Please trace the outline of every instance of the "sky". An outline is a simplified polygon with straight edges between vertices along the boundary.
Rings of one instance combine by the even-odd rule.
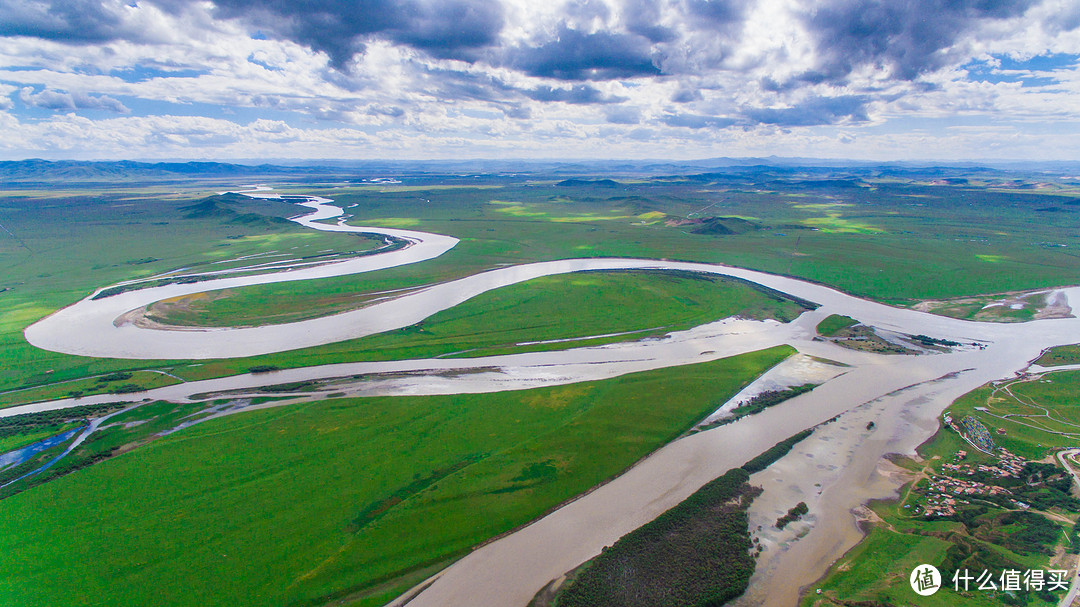
[[[218,0],[194,2],[183,0],[3,0],[0,4],[0,159],[472,159],[680,159],[775,156],[888,160],[1080,160],[1080,0]]]

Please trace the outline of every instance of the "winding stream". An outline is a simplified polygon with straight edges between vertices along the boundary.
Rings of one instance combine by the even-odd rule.
[[[356,387],[356,394],[438,394],[503,391],[605,378],[632,372],[706,361],[787,343],[804,353],[848,364],[851,369],[814,390],[753,416],[672,442],[618,478],[520,530],[470,553],[409,595],[409,607],[473,605],[523,607],[540,588],[678,502],[705,483],[797,432],[838,415],[876,420],[876,432],[845,431],[833,438],[837,460],[812,466],[789,466],[800,482],[818,488],[811,507],[816,526],[798,543],[778,549],[753,580],[769,604],[792,604],[800,587],[812,582],[859,537],[850,510],[870,497],[886,497],[895,487],[877,477],[874,466],[886,452],[909,453],[936,430],[938,413],[954,398],[986,382],[1016,374],[1049,346],[1080,342],[1080,319],[1073,318],[1002,324],[963,321],[880,304],[800,280],[716,264],[605,258],[559,260],[502,268],[425,288],[385,303],[317,319],[265,327],[171,331],[116,322],[123,314],[163,299],[217,289],[360,273],[433,259],[455,247],[457,238],[420,232],[322,223],[344,213],[325,198],[309,197],[299,204],[314,211],[292,221],[323,231],[378,233],[408,240],[410,246],[391,252],[292,271],[149,288],[95,300],[88,297],[26,328],[25,337],[37,347],[76,355],[142,359],[197,359],[248,356],[336,342],[408,326],[487,291],[542,276],[586,270],[639,268],[700,271],[745,279],[821,305],[788,324],[727,319],[651,340],[565,350],[468,359],[433,359],[337,364],[185,383],[131,395],[104,395],[0,409],[0,416],[102,402],[168,399],[180,402],[207,393],[244,390],[257,395],[262,385],[355,375],[376,376]],[[928,335],[969,345],[948,353],[913,356],[887,356],[847,350],[829,342],[814,341],[816,323],[835,312],[891,332]],[[1074,308],[1080,305],[1080,288],[1072,287],[1056,292]],[[276,197],[259,190],[248,196]],[[388,373],[410,373],[406,376],[378,377]]]

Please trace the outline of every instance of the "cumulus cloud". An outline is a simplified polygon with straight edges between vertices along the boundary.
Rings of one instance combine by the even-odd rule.
[[[82,109],[106,110],[111,112],[125,114],[131,111],[117,99],[103,95],[91,95],[83,93],[72,93],[47,89],[36,93],[32,87],[24,87],[19,94],[19,98],[26,106],[55,110],[72,111]]]
[[[543,86],[521,91],[524,95],[534,100],[547,102],[554,101],[572,104],[603,104],[616,103],[627,100],[625,97],[619,97],[609,96],[594,87],[582,84],[578,84],[568,88],[548,86]]]
[[[330,131],[356,142],[359,133],[379,133],[376,150],[401,155],[414,148],[427,157],[434,150],[541,150],[622,153],[614,150],[676,149],[687,155],[731,145],[752,153],[783,138],[835,146],[856,154],[885,139],[866,135],[869,127],[886,123],[901,131],[905,120],[939,121],[941,134],[960,115],[985,121],[1080,122],[1075,101],[1080,92],[1080,12],[1070,0],[514,0],[142,0],[8,0],[0,4],[0,71],[0,114],[26,134],[35,122],[52,125],[40,133],[103,153],[110,137],[139,132],[137,146],[176,153],[183,145],[230,150],[279,139],[301,155]],[[123,123],[100,120],[100,110],[125,115]]]
[[[860,122],[868,120],[866,105],[868,100],[865,96],[818,97],[809,99],[793,107],[777,108],[749,108],[743,113],[751,122],[789,127],[796,126],[809,126],[835,124],[841,122]]]
[[[509,65],[533,76],[567,80],[604,80],[621,79],[660,75],[648,40],[642,36],[604,31],[588,33],[571,28],[564,24],[559,27],[556,38],[536,46],[521,46],[510,53]]]
[[[739,122],[735,118],[727,117],[722,117],[688,113],[666,113],[661,119],[662,123],[668,126],[694,129],[717,128],[723,128],[735,125]]]
[[[438,58],[469,57],[474,50],[493,44],[503,24],[502,5],[481,0],[315,0],[304,2],[265,2],[261,0],[215,0],[216,14],[222,18],[244,20],[271,33],[306,45],[329,56],[333,65],[342,68],[373,39],[380,38],[423,50]]]
[[[749,3],[736,0],[688,0],[687,5],[692,14],[705,19],[712,25],[727,25],[740,22],[744,18],[745,10]]]
[[[0,36],[26,36],[80,43],[98,42],[117,38],[131,33],[126,26],[125,11],[123,3],[94,0],[70,0],[62,2],[46,2],[38,0],[5,0],[0,6]]]
[[[606,110],[605,115],[607,122],[614,124],[631,125],[639,124],[641,120],[641,113],[636,107],[630,106],[616,106]]]
[[[841,81],[861,66],[881,67],[892,77],[904,80],[912,80],[925,73],[943,67],[950,59],[955,60],[954,47],[968,34],[989,22],[1018,16],[1035,3],[1029,0],[826,0],[806,12],[805,21],[809,32],[815,39],[819,62],[815,68],[802,75],[801,80],[809,82]]]

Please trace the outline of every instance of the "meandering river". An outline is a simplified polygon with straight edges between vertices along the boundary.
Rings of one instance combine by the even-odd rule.
[[[523,607],[537,590],[681,500],[705,483],[794,433],[841,414],[875,419],[878,431],[839,433],[834,463],[795,467],[799,481],[818,488],[811,511],[816,526],[805,538],[777,553],[755,578],[758,595],[771,604],[788,604],[858,537],[849,509],[894,487],[875,478],[874,464],[887,452],[910,452],[936,429],[936,416],[955,397],[986,382],[1020,372],[1047,346],[1080,342],[1080,319],[1072,318],[1005,324],[968,322],[883,305],[805,281],[722,265],[635,259],[569,259],[501,268],[430,287],[362,309],[306,321],[261,327],[174,331],[116,322],[124,314],[164,299],[218,289],[367,272],[432,259],[452,249],[459,242],[453,237],[412,231],[323,223],[344,213],[326,198],[308,197],[298,204],[313,211],[293,221],[323,231],[376,233],[408,240],[409,246],[391,252],[291,271],[147,288],[98,299],[86,298],[26,328],[26,340],[41,348],[78,355],[138,359],[197,359],[248,356],[331,343],[411,325],[482,293],[541,276],[586,270],[623,269],[672,269],[714,273],[749,280],[821,305],[788,324],[727,319],[655,339],[568,350],[468,359],[436,359],[338,364],[180,384],[133,395],[104,395],[0,409],[0,416],[102,402],[154,399],[185,400],[199,394],[241,390],[257,394],[261,386],[302,380],[391,373],[410,373],[363,382],[357,394],[435,394],[502,391],[605,378],[627,373],[705,361],[780,344],[791,344],[801,352],[851,365],[848,371],[812,391],[735,423],[686,437],[667,446],[611,482],[518,531],[478,549],[434,577],[412,598],[409,607],[473,605]],[[834,312],[850,316],[865,324],[900,333],[921,334],[968,344],[949,353],[917,356],[886,356],[853,351],[816,339],[815,324]],[[1080,287],[1057,291],[1074,309],[1080,302]],[[274,197],[269,191],[252,191],[249,196]]]

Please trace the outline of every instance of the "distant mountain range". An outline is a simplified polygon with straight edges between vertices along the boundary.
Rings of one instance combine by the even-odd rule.
[[[67,161],[51,161],[36,159],[0,162],[0,182],[25,183],[60,179],[70,182],[95,182],[120,180],[210,178],[309,176],[340,176],[352,179],[397,176],[453,175],[458,177],[542,174],[551,175],[683,175],[707,173],[788,172],[832,173],[848,171],[854,174],[875,173],[902,173],[928,175],[953,175],[978,171],[1012,171],[1080,175],[1080,162],[938,162],[866,162],[825,159],[768,157],[764,158],[720,158],[684,161],[642,160],[578,160],[567,161],[523,160],[487,160],[483,159],[452,161],[435,160],[415,161],[305,161],[286,164],[253,164],[209,162]]]
[[[139,178],[156,178],[167,177],[268,175],[322,172],[314,167],[284,167],[272,165],[247,165],[215,162],[151,163],[128,161],[49,161],[37,159],[0,162],[0,181],[22,181],[46,179],[64,179],[74,181],[94,181]]]

